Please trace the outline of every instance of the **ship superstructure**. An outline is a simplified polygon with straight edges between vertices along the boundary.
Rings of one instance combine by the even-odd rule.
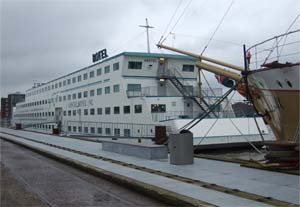
[[[200,104],[193,100],[197,93],[197,77],[193,58],[187,56],[164,54],[124,52],[82,69],[43,84],[37,84],[32,88],[26,91],[26,101],[18,104],[15,112],[14,119],[14,123],[21,123],[25,127],[43,130],[51,130],[56,124],[59,119],[65,132],[92,134],[115,135],[113,134],[125,135],[139,134],[149,135],[154,134],[152,123],[168,119],[181,117],[190,118],[198,114],[201,110]],[[170,81],[163,82],[159,77],[166,74],[173,77],[180,85],[182,91],[179,91]],[[138,124],[143,124],[146,129],[142,132],[138,132]],[[221,93],[221,88],[214,91],[219,94]],[[181,94],[188,91],[189,96]],[[126,126],[127,122],[134,125]],[[164,68],[161,67],[163,60]],[[175,72],[178,77],[175,79]],[[105,123],[100,126],[99,123]]]

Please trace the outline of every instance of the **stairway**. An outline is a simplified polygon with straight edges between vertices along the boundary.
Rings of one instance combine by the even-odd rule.
[[[200,108],[202,111],[200,112],[205,112],[210,107],[208,103],[203,99],[200,101],[204,104],[202,105],[197,98],[193,96],[193,93],[189,90],[187,90],[188,86],[183,84],[179,79],[178,77],[181,77],[180,73],[175,69],[172,71],[168,69],[167,71],[167,75],[164,74],[164,75],[159,78],[161,78],[169,80],[183,96],[184,98],[188,98],[193,100]],[[213,111],[213,116],[211,117],[217,117],[217,116]]]

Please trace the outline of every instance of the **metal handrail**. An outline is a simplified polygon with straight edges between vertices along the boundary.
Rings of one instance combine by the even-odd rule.
[[[252,46],[247,49],[247,53],[254,57],[254,62],[250,61],[248,65],[255,63],[255,69],[259,68],[268,62],[281,60],[282,63],[283,61],[282,60],[284,57],[285,61],[284,62],[293,62],[294,60],[293,56],[299,55],[300,51],[294,52],[295,48],[299,48],[300,47],[300,42],[298,38],[297,39],[297,40],[292,39],[294,38],[293,34],[298,34],[300,31],[300,29],[292,31],[270,38]],[[285,41],[289,38],[290,42],[285,43],[287,42]],[[294,48],[293,47],[293,46],[297,46],[298,43],[299,45],[299,46]],[[284,42],[282,44],[281,42],[284,38]],[[300,61],[296,59],[297,64]],[[282,53],[284,49],[285,53]],[[274,54],[274,51],[276,51],[276,54]],[[264,49],[262,45],[264,45]]]
[[[292,31],[276,36],[273,37],[263,41],[252,46],[247,49],[247,51],[251,50],[253,48],[258,47],[256,46],[261,45],[272,40],[278,39],[280,37],[287,36],[287,35],[295,33],[300,32],[300,29]]]

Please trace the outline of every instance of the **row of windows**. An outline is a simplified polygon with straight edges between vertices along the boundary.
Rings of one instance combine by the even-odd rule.
[[[82,132],[86,134],[99,134],[112,135],[112,130],[111,128],[93,127],[69,126],[68,127],[68,132],[78,133],[82,133]],[[113,136],[119,136],[121,135],[121,131],[120,128],[115,128],[113,129],[114,133]],[[129,129],[124,129],[123,131],[123,135],[126,136],[130,136],[131,132],[131,130]]]
[[[34,95],[55,89],[60,88],[67,85],[74,84],[77,82],[81,82],[83,80],[87,80],[89,76],[89,78],[93,78],[97,75],[98,76],[102,75],[102,68],[99,68],[99,69],[88,72],[90,73],[85,73],[82,75],[78,75],[74,77],[61,81],[51,85],[46,86],[34,91],[28,93],[29,96]],[[112,64],[113,71],[115,71],[119,70],[119,62]],[[110,73],[110,65],[104,67],[104,74]]]
[[[20,118],[24,117],[28,118],[33,117],[49,117],[53,116],[52,117],[54,116],[54,112],[39,112],[35,113],[31,113],[17,114],[13,116]]]
[[[89,109],[83,109],[83,112],[81,109],[64,111],[63,114],[65,116],[71,116],[82,115],[82,111],[83,113],[83,115],[102,115],[103,113],[103,108],[91,108]],[[121,112],[119,105],[114,107],[105,107],[104,110],[104,114],[108,115],[112,113],[115,114],[120,114]],[[142,105],[134,105],[134,113],[142,113]],[[125,105],[127,106],[123,106],[123,113],[126,114],[130,114],[130,112],[131,110],[129,105]]]
[[[24,103],[24,107],[28,107],[42,105],[53,102],[59,102],[68,100],[81,99],[83,96],[83,98],[92,97],[96,95],[102,95],[102,88],[97,88],[99,89],[93,89],[89,91],[80,92],[66,95],[64,96],[60,96],[57,98],[53,100],[50,99],[46,100],[42,100],[25,104]],[[120,92],[120,85],[118,84],[112,86],[113,93],[117,93]],[[111,86],[108,86],[104,87],[104,94],[110,94],[111,92]]]
[[[112,129],[111,128],[93,127],[69,126],[68,127],[68,132],[79,133],[94,134],[99,134],[112,135]],[[33,128],[41,129],[50,130],[54,128],[54,125],[50,125],[38,124],[39,125],[34,125]],[[113,130],[114,134],[113,135],[115,136],[119,136],[121,135],[121,131],[120,128],[114,128]],[[129,129],[123,129],[123,135],[126,136],[130,136],[131,132],[131,130]]]
[[[82,115],[82,111],[83,113],[83,115],[102,115],[103,113],[103,108],[92,108],[88,109],[83,109],[83,112],[81,109],[73,110],[63,111],[63,115],[66,116],[71,116]],[[29,118],[32,117],[49,117],[54,116],[54,112],[38,112],[38,113],[18,114],[17,114],[14,116],[20,118],[25,117]],[[108,115],[112,113],[115,114],[120,114],[121,112],[119,105],[114,107],[105,107],[104,110],[104,114]],[[142,105],[134,105],[134,113],[142,113]],[[123,105],[123,113],[126,114],[130,114],[131,110],[131,109],[129,105],[125,105],[124,107]]]

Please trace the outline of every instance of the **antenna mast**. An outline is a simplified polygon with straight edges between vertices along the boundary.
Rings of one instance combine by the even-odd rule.
[[[143,27],[146,28],[147,40],[147,52],[150,53],[149,37],[149,29],[154,28],[153,26],[149,26],[147,17],[146,19],[146,25],[139,25],[139,27]]]

